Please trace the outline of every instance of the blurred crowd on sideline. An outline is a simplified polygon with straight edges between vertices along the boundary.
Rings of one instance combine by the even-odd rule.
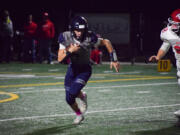
[[[57,59],[57,55],[56,51],[52,51],[52,45],[55,43],[52,41],[57,41],[55,38],[55,28],[54,23],[50,20],[49,13],[44,11],[41,15],[41,19],[38,23],[34,21],[33,15],[32,14],[28,14],[21,29],[22,30],[14,30],[13,26],[13,22],[11,19],[10,14],[8,10],[2,10],[0,14],[0,63],[8,63],[12,61],[20,61],[26,63],[41,63],[54,64],[54,61],[58,60]],[[101,64],[102,52],[97,48],[93,48],[92,51],[91,56],[92,64]],[[71,61],[68,60],[62,63],[68,64]],[[55,42],[56,46],[57,49],[59,45],[57,42]]]

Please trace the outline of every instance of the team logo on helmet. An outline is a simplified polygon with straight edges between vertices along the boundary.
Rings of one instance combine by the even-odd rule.
[[[75,16],[77,17],[73,18],[71,22],[69,27],[71,31],[76,30],[74,29],[79,30],[83,29],[87,30],[88,26],[87,21],[84,17],[80,16]]]
[[[175,16],[180,20],[180,13]]]
[[[176,9],[178,10],[174,10],[171,15],[172,21],[176,22],[174,23],[179,23],[180,21],[180,9]]]
[[[168,23],[169,21],[168,26],[171,26],[172,31],[176,32],[177,34],[179,32],[180,26],[180,9],[176,9],[178,10],[174,10],[171,14],[171,15],[168,19]]]

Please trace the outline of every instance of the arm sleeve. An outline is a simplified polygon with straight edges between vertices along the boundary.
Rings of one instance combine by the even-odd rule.
[[[166,41],[164,41],[161,46],[160,49],[164,51],[165,51],[165,53],[169,50],[170,46],[170,43]]]

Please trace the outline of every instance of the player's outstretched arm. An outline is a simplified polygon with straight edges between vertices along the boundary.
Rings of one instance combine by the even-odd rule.
[[[110,55],[111,63],[110,64],[110,68],[111,70],[113,66],[116,71],[117,72],[119,72],[120,64],[119,64],[115,50],[114,50],[112,45],[110,41],[106,39],[102,39],[101,42],[102,45],[105,45]]]
[[[164,50],[160,49],[159,50],[157,54],[158,55],[154,55],[149,58],[149,61],[158,61],[159,60],[166,54]]]

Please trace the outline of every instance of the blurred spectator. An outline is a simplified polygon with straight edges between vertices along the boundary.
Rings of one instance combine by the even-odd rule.
[[[8,63],[10,62],[11,52],[12,43],[13,35],[13,24],[11,20],[9,15],[9,11],[7,10],[3,10],[1,14],[0,23],[0,33],[1,45],[0,52],[1,50],[0,55],[0,62],[3,62],[4,61]]]
[[[53,64],[52,59],[51,51],[52,39],[54,38],[55,34],[55,30],[54,25],[52,21],[50,21],[49,16],[49,15],[46,11],[44,14],[43,12],[42,18],[42,22],[40,22],[39,26],[38,24],[37,34],[39,50],[39,62],[42,63],[43,59],[48,60],[48,64]]]
[[[102,64],[102,51],[99,50],[97,46],[96,46],[92,49],[90,57],[91,59],[92,64]]]
[[[37,24],[33,21],[33,17],[32,14],[29,14],[27,17],[27,19],[24,25],[23,29],[24,33],[24,37],[23,52],[23,60],[24,62],[28,62],[30,61],[34,63],[36,60],[36,52],[35,39],[35,35],[37,28]]]

